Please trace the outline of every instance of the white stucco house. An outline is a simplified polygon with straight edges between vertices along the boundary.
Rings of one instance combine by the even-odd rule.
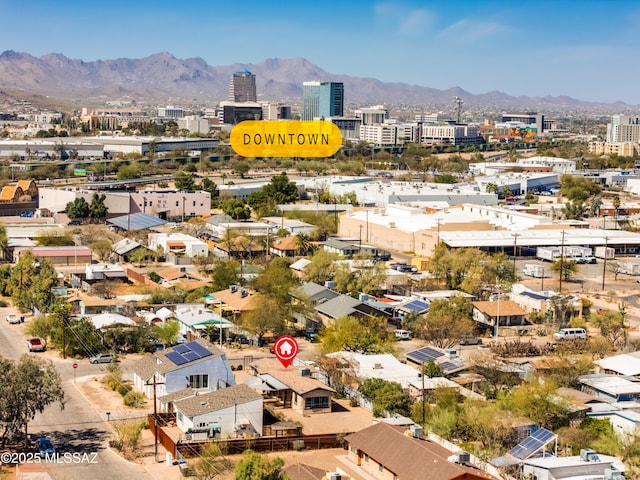
[[[261,436],[263,424],[263,398],[261,394],[245,384],[237,385],[208,392],[195,394],[191,396],[174,401],[173,408],[176,414],[176,424],[185,434],[200,435],[205,434],[207,438],[229,438]]]

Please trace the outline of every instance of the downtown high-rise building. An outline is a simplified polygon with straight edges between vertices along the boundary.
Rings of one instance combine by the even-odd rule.
[[[230,81],[229,96],[229,101],[241,103],[246,102],[257,102],[256,83],[256,75],[244,68],[233,73]]]
[[[316,118],[337,117],[343,116],[344,106],[344,84],[340,82],[327,82],[312,81],[303,83],[303,105],[302,120],[312,120]]]

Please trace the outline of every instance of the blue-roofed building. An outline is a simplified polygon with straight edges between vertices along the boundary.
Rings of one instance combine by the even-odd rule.
[[[246,68],[241,68],[234,72],[230,80],[229,101],[242,103],[243,102],[257,102],[256,81],[256,76]]]

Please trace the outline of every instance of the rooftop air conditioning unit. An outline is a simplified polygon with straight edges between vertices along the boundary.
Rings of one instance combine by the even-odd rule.
[[[332,472],[329,473],[328,472],[325,478],[327,478],[327,480],[342,480],[342,475],[338,473]]]
[[[580,459],[587,462],[599,462],[600,460],[598,455],[594,450],[590,449],[581,449],[580,452]]]
[[[249,295],[249,292],[247,290],[243,289],[241,292],[241,297],[244,298]]]
[[[424,434],[424,431],[422,426],[415,424],[414,424],[410,426],[410,432],[412,437],[417,438],[422,438]]]
[[[381,363],[375,363],[373,367],[373,369],[383,369],[383,367]]]
[[[396,228],[396,223],[394,220],[393,222],[389,222],[388,224],[389,228]]]
[[[457,350],[455,349],[449,348],[444,351],[446,357],[450,359],[453,358],[457,357]]]
[[[299,370],[300,376],[305,377],[310,377],[311,375],[311,370],[308,368],[302,368]]]
[[[230,288],[231,293],[236,293],[238,288],[237,285],[231,285]]]
[[[459,451],[448,457],[448,461],[459,464],[468,464],[470,461],[470,454],[467,452],[463,451]]]

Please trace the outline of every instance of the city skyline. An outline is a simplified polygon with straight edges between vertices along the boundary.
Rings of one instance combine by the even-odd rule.
[[[209,65],[253,64],[271,58],[305,58],[330,73],[444,89],[458,86],[474,95],[497,90],[512,96],[569,96],[578,100],[611,103],[619,101],[634,105],[640,104],[640,96],[635,79],[634,48],[640,35],[640,7],[628,2],[587,0],[579,3],[541,1],[529,6],[492,1],[461,2],[337,2],[333,0],[310,3],[286,1],[277,3],[245,1],[240,9],[229,3],[194,1],[182,4],[160,0],[151,8],[145,3],[126,3],[120,0],[102,3],[70,1],[53,4],[40,0],[30,2],[28,10],[15,0],[0,0],[0,27],[3,50],[13,50],[39,56],[49,53],[60,53],[70,58],[87,61],[145,57],[165,50],[178,58],[202,57]]]

